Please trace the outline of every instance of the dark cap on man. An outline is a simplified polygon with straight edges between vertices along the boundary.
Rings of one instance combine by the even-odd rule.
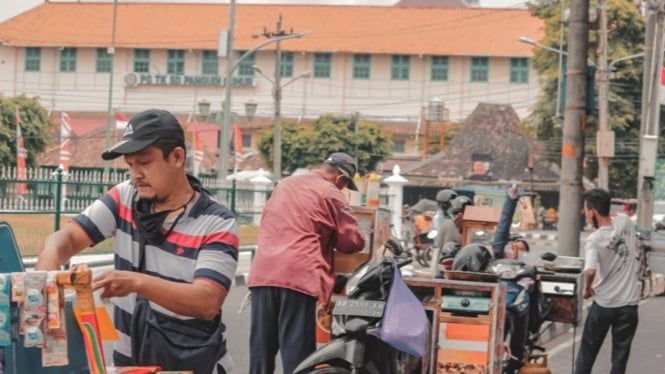
[[[124,155],[138,152],[144,149],[160,140],[166,139],[179,141],[184,144],[185,139],[183,129],[176,118],[168,111],[156,109],[149,109],[135,115],[128,123],[126,127],[121,141],[106,150],[102,154],[102,159],[107,160],[111,160]]]
[[[333,166],[339,170],[342,175],[346,177],[349,181],[348,188],[351,190],[357,191],[358,189],[354,181],[354,178],[357,171],[357,166],[355,160],[351,156],[346,153],[342,152],[337,152],[330,155],[323,163]]]

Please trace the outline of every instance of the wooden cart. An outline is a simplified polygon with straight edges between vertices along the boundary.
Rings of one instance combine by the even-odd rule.
[[[416,295],[422,300],[428,315],[432,320],[428,374],[449,373],[467,373],[500,374],[502,366],[502,348],[505,314],[505,300],[506,290],[505,285],[498,283],[420,278],[405,278],[405,282]],[[470,304],[474,298],[486,299],[489,303],[488,311],[463,310],[465,303]],[[450,299],[460,303],[460,310],[451,311]]]

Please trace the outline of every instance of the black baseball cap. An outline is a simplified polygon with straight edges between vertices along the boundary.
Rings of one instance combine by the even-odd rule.
[[[357,166],[355,160],[351,156],[346,153],[342,152],[337,152],[330,155],[324,162],[325,163],[335,167],[349,180],[348,188],[355,191],[359,191],[354,181],[354,178],[357,171]]]
[[[102,152],[102,160],[111,160],[124,155],[138,152],[153,144],[159,140],[168,139],[179,141],[184,144],[185,140],[183,128],[175,117],[168,111],[156,109],[149,109],[135,115],[128,123],[126,127],[121,141]]]

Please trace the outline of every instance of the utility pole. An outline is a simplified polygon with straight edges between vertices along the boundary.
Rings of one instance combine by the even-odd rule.
[[[608,59],[608,49],[607,10],[606,0],[598,0],[600,30],[598,64],[598,92],[599,124],[596,139],[596,149],[598,160],[598,175],[599,187],[605,189],[609,189],[609,162],[610,157],[614,157],[614,132],[610,130],[609,121],[609,82]]]
[[[281,49],[280,40],[274,43],[276,47],[275,56],[275,68],[273,84],[274,112],[274,123],[273,146],[274,150],[273,163],[273,175],[276,180],[280,180],[282,173],[281,163],[282,159],[281,122],[281,104],[282,92],[281,79],[282,75],[281,66]],[[264,29],[263,36],[269,39],[286,36],[294,33],[292,31],[288,33],[282,30],[282,16],[280,13],[274,32]]]
[[[559,219],[558,232],[559,244],[558,255],[578,256],[581,224],[582,163],[583,155],[583,130],[586,124],[586,94],[587,72],[588,28],[589,0],[571,0],[570,26],[568,36],[568,61],[565,110],[564,114],[561,155],[560,197],[559,204]]]
[[[638,172],[638,184],[637,188],[638,194],[637,222],[639,230],[649,237],[652,229],[653,201],[653,187],[655,176],[655,168],[658,144],[660,107],[659,96],[660,74],[663,62],[663,30],[665,13],[664,8],[665,4],[664,0],[647,1],[647,7],[644,64],[640,138],[640,154]]]

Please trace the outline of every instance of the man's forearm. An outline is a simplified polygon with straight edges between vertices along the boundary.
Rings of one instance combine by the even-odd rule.
[[[182,283],[169,281],[145,274],[138,274],[137,292],[147,299],[173,312],[178,314],[202,319],[211,320],[219,313],[222,304],[228,292],[220,286],[211,282],[209,284],[194,283]]]
[[[35,265],[35,270],[57,270],[75,254],[71,242],[68,238],[68,234],[63,231],[58,231],[48,236],[46,240],[43,248],[39,253],[37,262]]]

